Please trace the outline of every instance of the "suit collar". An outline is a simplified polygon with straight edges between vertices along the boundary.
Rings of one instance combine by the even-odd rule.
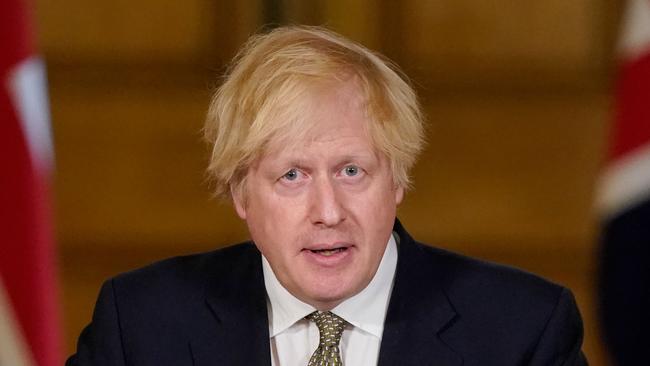
[[[262,270],[261,255],[251,242],[242,248],[249,252],[228,263],[220,262],[207,278],[205,300],[214,318],[202,325],[203,331],[195,336],[190,345],[195,366],[220,364],[229,365],[270,365],[270,352],[266,298]]]
[[[456,314],[444,291],[444,277],[435,257],[422,245],[415,242],[402,226],[396,219],[394,230],[399,237],[397,266],[394,284],[385,320],[378,365],[421,365],[462,366],[462,358],[444,343],[443,332],[452,325]],[[218,364],[257,365],[270,365],[270,349],[266,295],[262,270],[261,255],[252,242],[232,250],[241,250],[245,252],[235,256],[228,256],[228,261],[207,263],[206,290],[205,301],[212,316],[205,316],[190,344],[194,366],[204,366]]]
[[[444,291],[444,277],[440,267],[436,265],[435,257],[422,246],[413,240],[397,219],[393,230],[399,235],[399,253],[395,281],[386,317],[379,358],[379,366],[392,365],[423,365],[434,364],[442,366],[457,366],[462,364],[462,358],[443,342],[442,334],[447,327],[451,325],[456,313]]]

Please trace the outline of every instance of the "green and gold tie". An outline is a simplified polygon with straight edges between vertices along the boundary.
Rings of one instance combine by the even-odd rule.
[[[309,320],[315,322],[319,330],[320,336],[319,344],[309,361],[308,366],[341,366],[342,364],[339,347],[340,339],[346,323],[342,318],[328,311],[326,312],[316,311],[305,317]]]

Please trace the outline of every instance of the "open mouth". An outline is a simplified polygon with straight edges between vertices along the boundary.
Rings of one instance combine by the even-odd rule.
[[[346,246],[341,248],[325,249],[313,250],[309,250],[313,253],[325,256],[330,256],[347,250]]]

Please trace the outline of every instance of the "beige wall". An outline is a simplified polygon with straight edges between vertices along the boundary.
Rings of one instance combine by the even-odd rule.
[[[357,0],[316,1],[307,6],[301,1],[177,1],[39,0],[40,42],[49,66],[51,103],[57,158],[56,194],[57,234],[61,256],[67,351],[72,352],[81,327],[89,320],[98,287],[104,278],[165,256],[211,249],[246,238],[245,228],[228,206],[212,200],[204,176],[206,153],[199,134],[211,90],[226,61],[246,37],[270,18],[267,6],[273,2],[285,7],[286,21],[325,24],[386,54],[403,66],[419,88],[430,121],[429,144],[414,172],[416,185],[399,211],[404,224],[420,239],[447,248],[529,269],[573,288],[585,318],[585,349],[594,365],[605,365],[603,349],[599,342],[594,311],[594,273],[596,221],[592,208],[595,181],[607,133],[611,49],[619,9],[613,2],[589,0],[532,2],[460,0],[403,1]]]

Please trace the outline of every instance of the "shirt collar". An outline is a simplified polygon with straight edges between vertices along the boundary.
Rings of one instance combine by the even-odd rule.
[[[301,301],[292,295],[282,286],[272,270],[268,261],[264,256],[262,256],[263,272],[268,301],[271,306],[268,306],[270,335],[271,338],[282,332],[309,314],[316,310],[314,307]]]
[[[371,281],[362,291],[339,304],[332,312],[338,315],[354,326],[379,338],[382,336],[385,317],[392,289],[397,261],[397,245],[393,233],[390,237],[378,269]],[[267,260],[263,255],[263,273],[269,304],[269,315],[270,337],[274,337],[305,317],[316,309],[312,306],[301,301],[288,292],[280,283],[273,272]]]

